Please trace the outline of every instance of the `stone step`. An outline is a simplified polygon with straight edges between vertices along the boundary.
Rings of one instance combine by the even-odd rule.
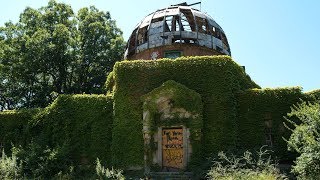
[[[189,179],[191,180],[193,175],[191,172],[151,172],[150,174],[150,178],[153,180],[189,180]]]

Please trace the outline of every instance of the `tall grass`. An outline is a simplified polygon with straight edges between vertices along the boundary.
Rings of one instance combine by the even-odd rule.
[[[96,164],[96,174],[100,180],[124,180],[125,178],[123,174],[122,175],[122,170],[117,170],[113,168],[111,170],[102,166],[99,159],[97,157]]]
[[[264,150],[263,146],[259,151],[254,154],[249,151],[244,152],[242,156],[238,157],[234,155],[228,155],[221,151],[218,155],[218,159],[214,160],[213,165],[207,174],[208,179],[223,180],[277,180],[288,179],[284,175],[280,173],[279,169],[276,168],[276,164],[271,161],[271,157],[268,150]]]
[[[22,178],[22,167],[21,163],[18,163],[17,158],[14,152],[13,154],[12,152],[12,156],[10,157],[5,154],[3,150],[2,153],[2,155],[0,159],[0,179],[18,179]]]

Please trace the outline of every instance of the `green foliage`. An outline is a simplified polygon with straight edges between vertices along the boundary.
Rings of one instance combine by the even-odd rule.
[[[201,95],[196,92],[188,88],[187,87],[172,80],[167,80],[169,81],[164,82],[161,86],[156,88],[150,92],[142,96],[141,98],[143,102],[147,102],[143,105],[144,109],[147,109],[152,111],[152,113],[157,113],[156,107],[157,105],[156,100],[161,97],[168,97],[172,100],[174,101],[174,107],[180,108],[184,108],[189,112],[193,114],[197,113],[201,113],[202,108]]]
[[[302,102],[302,103],[293,107],[291,112],[287,116],[287,121],[291,123],[295,127],[291,135],[289,140],[287,141],[289,150],[293,150],[299,153],[300,155],[296,160],[292,171],[297,174],[300,179],[318,179],[320,170],[320,120],[320,103],[316,102],[310,103]],[[295,122],[295,118],[299,118],[299,122]]]
[[[270,154],[269,154],[268,150],[264,150],[262,146],[255,156],[249,151],[245,151],[243,155],[239,157],[232,155],[228,156],[223,152],[219,152],[218,156],[219,158],[215,160],[213,165],[207,174],[208,179],[228,180],[229,179],[254,180],[258,179],[259,180],[271,179],[270,180],[286,179],[286,177],[280,173],[280,172],[276,167],[276,165],[272,163]]]
[[[316,89],[318,90],[314,90],[306,93],[306,95],[308,95],[310,99],[309,101],[310,101],[314,100],[312,101],[320,100],[320,89]]]
[[[33,115],[37,113],[40,110],[33,109],[29,109],[31,110],[18,110],[20,111],[12,110],[8,111],[0,112],[0,150],[2,150],[1,147],[6,151],[4,152],[10,152],[11,148],[12,148],[12,144],[17,146],[20,145],[24,146],[29,139],[30,141],[30,135],[28,132],[28,124],[32,119]]]
[[[100,161],[97,157],[96,164],[96,175],[97,175],[99,180],[124,180],[125,178],[123,174],[122,175],[122,170],[117,170],[113,168],[110,170],[101,165]]]
[[[6,152],[2,151],[2,155],[0,158],[0,179],[22,179],[23,175],[22,167],[17,160],[17,158],[14,152],[13,152],[11,157],[9,157],[4,153]]]
[[[292,153],[288,153],[286,150],[286,144],[282,137],[288,138],[290,134],[283,125],[284,120],[283,116],[290,111],[290,107],[294,104],[298,103],[300,99],[304,99],[305,95],[301,92],[301,88],[297,87],[292,88],[264,89],[250,89],[238,94],[237,98],[238,102],[238,142],[239,148],[242,147],[253,149],[266,144],[266,133],[270,133],[273,139],[272,144],[272,148],[275,155],[282,159],[292,159]]]
[[[7,22],[4,27],[0,27],[0,111],[6,109],[41,107],[45,107],[56,98],[51,94],[80,93],[104,93],[103,87],[106,80],[106,75],[112,70],[114,63],[122,58],[124,43],[120,29],[116,26],[115,21],[111,19],[110,13],[101,11],[94,7],[80,9],[76,15],[69,5],[50,0],[47,5],[38,9],[27,8],[20,14],[20,18],[18,23]]]
[[[78,13],[79,37],[81,41],[80,52],[80,63],[78,68],[79,80],[78,84],[82,84],[80,85],[83,86],[78,88],[83,92],[90,93],[103,93],[103,87],[106,80],[107,73],[112,71],[115,62],[122,59],[124,47],[124,43],[121,30],[117,27],[115,21],[111,19],[110,12],[103,12],[92,6],[89,8],[84,8],[80,9]]]
[[[142,117],[142,103],[139,98],[160,86],[165,82],[169,80],[175,81],[200,94],[203,101],[203,124],[205,124],[202,130],[203,138],[202,144],[204,155],[209,157],[209,154],[230,148],[235,146],[237,138],[236,129],[236,116],[237,110],[235,93],[241,90],[257,87],[257,85],[250,80],[241,67],[234,62],[229,56],[208,56],[206,57],[182,57],[175,60],[139,61],[125,61],[117,63],[114,68],[114,108],[115,118],[114,122],[112,151],[114,163],[122,167],[127,166],[143,166],[143,160]]]
[[[141,99],[143,103],[143,113],[148,113],[148,118],[143,119],[144,135],[148,134],[151,137],[157,133],[159,127],[181,126],[182,125],[190,130],[190,142],[192,145],[192,157],[191,161],[195,163],[193,166],[198,166],[197,162],[201,159],[201,131],[203,127],[202,112],[202,102],[200,94],[188,88],[187,87],[172,80],[164,82],[161,86],[142,96]],[[159,117],[162,116],[159,111],[159,108],[164,109],[170,109],[171,112],[167,112],[166,116],[170,116],[162,119]],[[150,148],[149,155],[149,160],[152,161],[152,156],[155,152],[156,148],[147,147],[151,145],[147,145],[143,148],[147,149]],[[169,104],[158,104],[159,101],[164,101]],[[151,144],[154,144],[152,137],[151,139]],[[153,162],[148,162],[150,166]]]
[[[111,156],[110,149],[112,139],[111,135],[113,118],[113,103],[110,97],[103,95],[61,95],[48,107],[42,111],[36,116],[31,128],[32,135],[41,146],[48,146],[51,148],[66,146],[69,152],[69,158],[73,163],[86,165],[91,164],[95,161],[96,157],[100,157],[105,162],[110,163]]]
[[[46,179],[51,178],[60,173],[64,173],[65,174],[69,173],[70,168],[69,168],[72,164],[69,158],[70,153],[68,147],[69,146],[57,147],[52,149],[48,147],[43,147],[37,143],[31,142],[27,147],[23,148],[14,148],[14,151],[18,154],[16,155],[21,163],[22,167],[22,171],[25,176],[29,178],[35,178]]]
[[[113,102],[111,97],[103,95],[60,95],[51,105],[44,109],[40,110],[31,110],[5,111],[0,113],[0,144],[5,150],[9,152],[13,143],[17,148],[14,149],[18,152],[17,156],[21,159],[24,174],[30,178],[39,177],[44,178],[56,176],[59,177],[67,177],[72,176],[73,170],[71,172],[69,168],[74,166],[77,173],[81,173],[88,174],[97,157],[101,158],[105,163],[110,164],[111,156],[110,148],[112,139],[113,109]]]

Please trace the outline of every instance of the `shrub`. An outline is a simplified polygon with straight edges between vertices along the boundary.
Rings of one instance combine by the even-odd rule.
[[[288,149],[298,152],[300,155],[296,160],[292,170],[293,173],[297,174],[299,179],[319,179],[320,167],[320,107],[320,103],[318,102],[309,103],[303,102],[298,105],[293,107],[291,113],[288,113],[287,117],[287,121],[291,123],[295,128],[292,133],[288,141]],[[299,122],[294,121],[298,117]]]
[[[298,103],[301,99],[306,98],[299,87],[290,87],[292,88],[258,89],[250,89],[239,93],[237,97],[238,101],[238,143],[240,148],[257,149],[266,143],[266,135],[268,135],[269,141],[268,145],[272,147],[273,154],[282,160],[291,160],[295,159],[294,154],[287,151],[287,145],[282,137],[289,138],[290,136],[290,131],[283,126],[284,119],[283,117],[289,112],[292,105]]]
[[[2,152],[2,155],[0,159],[0,179],[17,179],[22,178],[22,168],[21,164],[17,161],[17,158],[14,152],[11,157],[6,156],[6,155],[3,150]]]
[[[5,152],[10,152],[13,143],[17,148],[13,148],[17,153],[17,158],[22,164],[22,170],[28,178],[54,178],[63,179],[70,178],[75,175],[81,177],[85,176],[92,177],[94,174],[94,164],[96,157],[100,157],[106,164],[111,164],[110,148],[112,139],[111,134],[113,118],[113,102],[111,97],[103,95],[83,95],[60,95],[51,105],[44,109],[11,111],[0,112],[0,146],[4,147]]]
[[[51,149],[56,149],[68,145],[68,149],[69,153],[68,157],[72,160],[74,164],[85,165],[89,165],[94,164],[96,157],[100,157],[105,162],[110,163],[110,148],[112,139],[111,135],[113,118],[113,113],[112,109],[113,105],[110,97],[103,95],[60,95],[52,104],[36,115],[34,122],[31,127],[32,135],[35,140],[43,147],[47,146]]]
[[[254,180],[259,179],[285,179],[285,176],[281,174],[274,164],[272,163],[270,155],[268,150],[263,150],[263,146],[256,154],[256,159],[251,152],[247,151],[241,157],[237,157],[234,155],[227,156],[224,152],[219,152],[218,159],[214,161],[213,165],[207,174],[208,179],[250,179]]]
[[[3,146],[4,149],[7,154],[9,153],[12,147],[12,143],[16,146],[20,146],[18,145],[24,146],[26,145],[30,137],[30,135],[28,131],[28,124],[32,119],[33,115],[37,113],[41,109],[26,109],[22,110],[11,110],[0,112],[0,146]]]
[[[125,178],[123,174],[122,175],[122,170],[117,170],[113,168],[110,170],[101,165],[100,161],[97,157],[96,164],[96,174],[98,177],[98,179],[103,180],[111,179],[114,180],[124,180]]]
[[[32,142],[25,148],[14,148],[18,158],[20,161],[22,166],[22,170],[25,175],[30,178],[51,178],[60,173],[66,174],[69,173],[71,163],[68,157],[69,152],[68,151],[68,146],[64,146],[55,148],[43,147],[37,143]]]

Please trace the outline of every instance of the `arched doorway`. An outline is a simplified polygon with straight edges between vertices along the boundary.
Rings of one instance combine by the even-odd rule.
[[[173,171],[184,171],[194,155],[200,153],[201,130],[203,125],[202,120],[202,104],[201,97],[199,94],[183,85],[171,80],[166,82],[161,86],[155,89],[142,97],[143,105],[143,121],[144,149],[145,170],[146,174],[155,171],[160,171],[164,172]]]

